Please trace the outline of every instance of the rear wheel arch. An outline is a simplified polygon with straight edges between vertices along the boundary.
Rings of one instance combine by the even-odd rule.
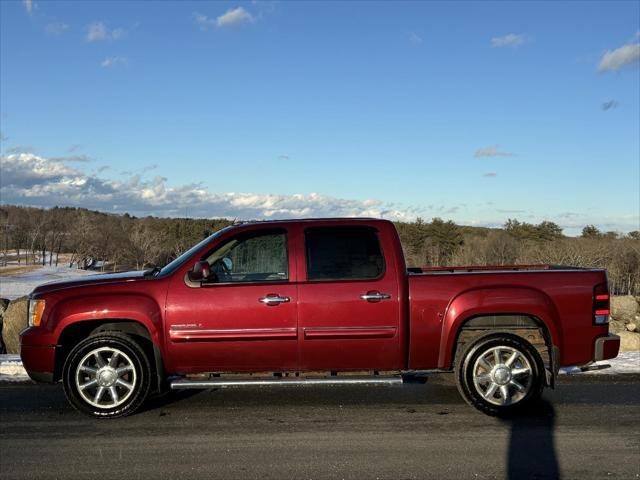
[[[56,353],[54,375],[54,381],[60,380],[62,376],[62,370],[67,357],[71,351],[78,343],[95,334],[113,332],[129,336],[138,342],[147,356],[155,374],[153,388],[159,389],[162,385],[164,376],[164,365],[160,349],[154,341],[151,333],[145,325],[138,321],[129,319],[101,319],[99,320],[89,320],[73,322],[63,329],[58,339]]]
[[[541,327],[547,336],[549,346],[562,346],[562,333],[557,309],[551,298],[545,293],[534,288],[526,287],[484,287],[466,291],[455,297],[446,308],[442,322],[439,352],[438,368],[447,369],[452,367],[457,344],[460,333],[469,322],[479,317],[503,317],[513,323],[516,317],[529,317]],[[500,323],[504,321],[500,320],[496,322],[497,327],[512,327],[508,324]]]

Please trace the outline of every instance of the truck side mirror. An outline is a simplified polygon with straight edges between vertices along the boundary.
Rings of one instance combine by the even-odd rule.
[[[188,277],[190,281],[197,282],[207,281],[210,279],[211,275],[210,267],[207,261],[198,261],[188,273]]]

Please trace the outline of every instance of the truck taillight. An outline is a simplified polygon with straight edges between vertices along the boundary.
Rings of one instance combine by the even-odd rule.
[[[610,306],[610,297],[607,284],[600,284],[595,286],[593,298],[593,317],[595,325],[600,325],[607,324],[609,320]]]

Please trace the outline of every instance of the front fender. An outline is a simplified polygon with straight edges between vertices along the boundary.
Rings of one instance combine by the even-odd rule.
[[[119,294],[88,295],[69,299],[57,303],[46,322],[52,324],[52,335],[57,341],[66,327],[72,324],[85,321],[123,319],[135,321],[141,323],[148,331],[154,344],[161,345],[162,341],[162,316],[160,307],[152,298],[139,293],[133,294]]]
[[[447,369],[452,367],[454,349],[460,329],[466,320],[483,315],[503,315],[507,314],[532,316],[542,322],[549,332],[553,345],[561,345],[561,333],[559,316],[556,308],[549,296],[537,289],[526,287],[488,287],[468,290],[453,298],[447,307],[443,320],[440,342],[438,368]]]

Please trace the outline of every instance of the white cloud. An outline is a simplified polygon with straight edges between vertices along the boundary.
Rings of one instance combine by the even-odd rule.
[[[84,163],[89,162],[93,159],[87,155],[83,154],[75,154],[71,155],[58,157],[51,157],[47,160],[55,162],[80,162]]]
[[[484,147],[479,149],[474,153],[474,157],[478,158],[483,157],[511,156],[515,156],[515,153],[500,151],[499,149],[499,145],[495,145],[493,146]]]
[[[31,0],[23,0],[23,4],[28,15],[31,15],[35,6],[35,3]]]
[[[45,31],[50,34],[55,35],[60,35],[62,34],[69,29],[69,25],[64,23],[58,22],[53,22],[55,23],[50,23],[45,26]]]
[[[421,44],[423,41],[422,37],[421,37],[416,33],[412,31],[410,31],[409,33],[408,31],[408,36],[409,42],[415,45]]]
[[[124,180],[115,180],[99,177],[68,166],[66,157],[58,158],[45,158],[29,152],[0,156],[0,167],[3,173],[0,179],[0,192],[3,203],[18,204],[48,207],[55,205],[78,206],[106,211],[127,212],[138,215],[152,214],[162,216],[181,215],[187,207],[194,216],[254,219],[343,216],[361,216],[380,217],[408,221],[416,218],[416,210],[409,208],[401,208],[375,199],[361,200],[342,199],[314,193],[287,195],[231,192],[225,193],[212,193],[200,184],[169,186],[165,177],[159,176],[148,179],[139,174],[133,175]]]
[[[90,42],[99,41],[107,39],[108,35],[108,31],[106,25],[102,22],[95,22],[87,26],[87,35],[86,39]]]
[[[227,12],[215,18],[196,12],[193,15],[195,23],[203,30],[206,30],[213,27],[222,28],[224,27],[235,26],[245,23],[255,23],[255,17],[241,7],[237,8],[228,10]]]
[[[1,179],[0,187],[4,188],[5,185],[13,185],[19,188],[49,182],[56,181],[62,178],[76,176],[81,174],[79,171],[67,166],[63,161],[43,158],[31,153],[19,153],[0,157],[0,165],[3,173]]]
[[[88,42],[92,42],[110,40],[117,40],[123,37],[126,33],[124,29],[122,28],[109,29],[107,25],[104,22],[98,21],[92,23],[87,26],[87,32],[86,39]]]
[[[598,66],[598,71],[602,72],[613,71],[617,71],[625,67],[634,65],[640,63],[640,43],[633,44],[628,44],[611,51],[606,51],[603,55]]]
[[[521,34],[515,34],[511,33],[504,36],[498,37],[493,37],[491,40],[492,47],[517,47],[523,44],[526,39],[525,35]]]
[[[110,68],[119,65],[127,63],[127,59],[125,57],[115,56],[105,58],[101,63],[101,66],[105,68]]]
[[[543,220],[550,220],[560,224],[570,234],[579,234],[584,225],[595,224],[605,230],[636,231],[640,217],[635,213],[626,215],[618,213],[596,215],[592,212],[584,212],[569,216],[565,213],[555,214],[531,212],[519,209],[520,205],[513,205],[510,210],[496,209],[492,202],[486,202],[489,211],[472,213],[466,204],[452,205],[425,205],[419,208],[407,207],[374,199],[358,200],[343,199],[315,193],[287,195],[230,192],[214,194],[201,184],[170,186],[166,178],[158,175],[147,180],[141,171],[120,181],[96,175],[100,172],[111,171],[108,166],[92,167],[93,173],[87,173],[81,169],[93,165],[69,157],[47,158],[31,153],[0,155],[0,204],[15,204],[49,208],[55,205],[80,207],[116,213],[128,213],[139,216],[183,216],[186,207],[194,217],[208,218],[219,217],[246,219],[263,219],[323,217],[364,216],[412,222],[418,216],[429,218],[436,216],[452,217],[460,224],[490,226],[501,226],[508,215],[527,215],[528,220],[537,223]]]
[[[231,9],[216,18],[216,27],[222,27],[239,25],[245,23],[252,23],[256,20],[253,16],[242,7],[238,7],[234,9]]]
[[[495,172],[487,172],[482,175],[483,177],[490,178],[497,177],[497,173]]]
[[[216,25],[216,20],[198,12],[194,12],[193,16],[196,24],[203,30],[205,30]]]
[[[122,28],[116,28],[111,31],[111,37],[113,40],[117,40],[125,35],[125,30]]]

